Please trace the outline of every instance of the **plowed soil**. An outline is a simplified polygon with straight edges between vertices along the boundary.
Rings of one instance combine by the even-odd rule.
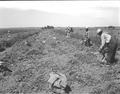
[[[116,57],[118,60],[113,66],[101,64],[100,59],[102,58],[100,54],[97,52],[98,48],[98,47],[94,45],[91,47],[86,47],[82,44],[80,39],[73,37],[75,38],[66,38],[64,34],[59,34],[61,33],[54,32],[54,30],[45,30],[43,31],[35,34],[15,43],[14,45],[8,48],[4,51],[0,53],[0,60],[5,62],[9,69],[10,69],[14,72],[8,74],[7,72],[5,76],[3,76],[3,72],[0,73],[0,94],[51,94],[47,80],[49,79],[49,74],[51,70],[53,67],[66,74],[68,81],[68,83],[72,89],[72,90],[71,94],[120,94],[120,62],[119,57],[120,59],[120,54],[118,51]]]

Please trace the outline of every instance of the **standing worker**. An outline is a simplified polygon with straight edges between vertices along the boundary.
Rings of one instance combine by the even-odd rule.
[[[118,41],[116,37],[113,35],[111,35],[107,32],[103,32],[103,30],[102,29],[98,29],[97,32],[97,36],[98,34],[101,38],[101,45],[99,49],[99,51],[102,55],[103,53],[104,59],[103,57],[102,62],[106,63],[107,64],[111,64],[115,62],[115,56],[117,49],[117,43],[118,45],[117,41]]]
[[[85,46],[89,47],[92,46],[91,40],[90,40],[88,27],[86,27],[85,32],[85,39],[84,40]]]
[[[65,36],[68,38],[70,38],[71,33],[73,32],[73,28],[71,27],[67,27],[65,31],[67,35]]]

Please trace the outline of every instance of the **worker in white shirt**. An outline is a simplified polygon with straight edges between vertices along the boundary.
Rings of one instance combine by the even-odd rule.
[[[114,63],[115,59],[115,55],[117,50],[117,38],[113,35],[111,35],[107,32],[103,32],[103,30],[102,29],[98,29],[97,32],[97,36],[98,34],[101,38],[101,45],[99,49],[99,52],[104,54],[105,57],[102,59],[102,63],[103,62],[107,64],[111,64]]]
[[[67,84],[67,80],[66,75],[62,73],[55,70],[54,72],[54,70],[48,75],[50,76],[48,82],[50,83],[52,91],[53,92],[57,94],[57,93],[60,94],[66,93],[64,94],[70,94],[68,93],[72,90],[71,89]]]

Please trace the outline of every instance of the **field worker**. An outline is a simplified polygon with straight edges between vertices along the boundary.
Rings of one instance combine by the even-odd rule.
[[[68,32],[69,32],[69,28],[67,27],[65,30],[66,36],[67,38],[71,36],[70,35]]]
[[[68,39],[73,31],[72,27],[67,27],[66,32],[67,34],[66,36]]]
[[[53,92],[56,94],[70,94],[68,93],[72,90],[71,89],[67,84],[67,80],[66,75],[55,70],[54,72],[54,70],[48,75],[50,76],[48,82],[50,83],[52,91]]]
[[[104,55],[104,59],[103,57],[102,62],[107,63],[105,64],[110,64],[114,63],[115,59],[115,56],[117,48],[117,38],[113,35],[111,35],[107,32],[103,32],[103,30],[102,29],[98,29],[97,32],[97,36],[98,34],[101,38],[101,45],[99,49],[99,52],[103,54]]]
[[[85,31],[86,35],[85,33],[86,37],[89,37],[89,34],[88,27],[86,27]]]
[[[86,27],[85,32],[85,36],[84,43],[85,41],[85,46],[89,47],[92,46],[91,40],[90,40],[88,27]]]

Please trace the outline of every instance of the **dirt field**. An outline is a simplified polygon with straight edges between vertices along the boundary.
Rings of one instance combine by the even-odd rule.
[[[101,64],[100,61],[101,56],[98,52],[99,38],[95,35],[96,28],[90,28],[91,34],[90,32],[91,39],[95,45],[89,48],[81,44],[81,40],[83,39],[84,31],[83,27],[82,29],[76,27],[74,30],[75,31],[71,36],[71,38],[66,38],[64,30],[66,28],[58,28],[58,27],[54,29],[46,29],[41,31],[41,29],[36,29],[31,30],[31,32],[27,32],[11,33],[9,38],[6,33],[2,34],[0,40],[1,40],[1,44],[0,49],[4,48],[4,50],[1,50],[0,55],[0,60],[5,62],[9,69],[10,69],[14,72],[10,73],[6,72],[1,72],[0,75],[0,94],[52,94],[49,89],[49,86],[47,81],[52,68],[56,68],[67,75],[68,83],[71,86],[72,90],[71,94],[120,94],[120,59],[119,61],[120,55],[120,51],[118,51],[116,57],[118,60],[115,65],[110,66]],[[109,29],[105,28],[104,29],[115,33],[119,39],[119,34],[120,28],[116,27],[118,28],[113,29]],[[12,44],[9,46],[3,45],[4,41],[6,41]],[[53,38],[56,37],[56,39]],[[45,43],[42,42],[45,41]],[[5,36],[7,37],[2,37]]]

